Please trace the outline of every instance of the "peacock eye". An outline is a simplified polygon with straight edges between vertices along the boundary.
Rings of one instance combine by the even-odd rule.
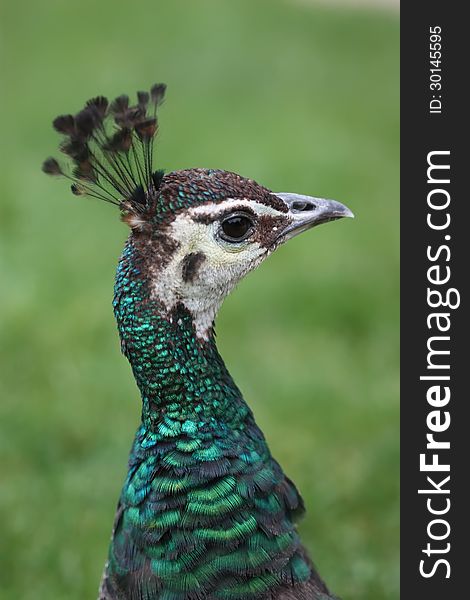
[[[231,242],[240,242],[247,238],[253,229],[253,222],[251,218],[243,214],[231,214],[221,222],[221,237],[225,240]]]

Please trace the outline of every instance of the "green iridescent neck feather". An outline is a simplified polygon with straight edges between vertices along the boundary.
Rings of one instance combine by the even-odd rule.
[[[206,342],[196,337],[189,312],[179,305],[171,314],[165,313],[158,301],[151,299],[151,283],[144,272],[145,261],[131,240],[123,253],[117,272],[114,307],[124,352],[130,361],[143,400],[142,423],[137,432],[130,457],[128,475],[122,493],[109,555],[106,584],[111,598],[140,589],[140,597],[172,600],[212,598],[245,600],[270,597],[270,590],[313,580],[314,571],[300,544],[293,520],[303,511],[301,500],[294,486],[271,456],[265,440],[217,351],[213,336]],[[327,592],[319,580],[319,592]]]

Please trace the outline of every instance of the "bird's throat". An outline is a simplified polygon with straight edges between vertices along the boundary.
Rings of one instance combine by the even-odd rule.
[[[143,400],[142,424],[138,429],[130,455],[128,474],[122,491],[108,560],[107,580],[117,597],[128,597],[128,590],[140,598],[212,598],[250,600],[269,598],[286,584],[306,586],[313,573],[301,547],[293,520],[303,511],[302,502],[295,487],[272,457],[264,437],[217,351],[213,334],[206,341],[198,337],[191,313],[180,304],[167,312],[151,294],[151,280],[146,266],[132,244],[128,244],[120,261],[116,281],[114,304],[123,350],[130,362]]]
[[[121,340],[122,350],[130,362],[143,402],[142,420],[144,425],[152,430],[156,428],[173,430],[175,434],[183,427],[191,428],[195,426],[205,429],[210,425],[221,427],[238,427],[250,413],[217,350],[212,329],[207,339],[201,339],[197,334],[191,313],[180,303],[169,312],[151,293],[152,283],[146,263],[133,244],[128,243],[121,258],[117,271],[114,301],[114,308]]]

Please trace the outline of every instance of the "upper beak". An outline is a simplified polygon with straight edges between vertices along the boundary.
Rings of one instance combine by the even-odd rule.
[[[354,218],[352,211],[344,205],[337,201],[333,200],[289,193],[275,193],[280,198],[287,204],[291,218],[291,223],[283,230],[282,235],[285,239],[289,239],[302,232],[313,227],[326,222],[346,217]]]

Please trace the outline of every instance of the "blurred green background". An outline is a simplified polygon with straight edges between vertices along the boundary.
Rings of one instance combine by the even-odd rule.
[[[77,110],[92,95],[131,92],[161,80],[168,84],[167,102],[160,112],[161,131],[157,154],[157,165],[168,170],[199,166],[225,168],[253,178],[271,189],[332,197],[350,205],[358,218],[320,227],[283,247],[229,297],[218,319],[218,337],[222,354],[252,407],[276,457],[299,486],[309,510],[300,531],[330,589],[346,600],[386,600],[398,597],[398,15],[392,11],[330,3],[320,7],[310,0],[192,1],[118,3],[110,0],[18,2],[1,3],[2,127],[0,190],[1,376],[0,597],[25,600],[94,599],[107,550],[115,506],[126,471],[127,456],[140,413],[139,398],[127,363],[121,355],[111,307],[114,268],[127,233],[114,208],[97,201],[73,198],[66,183],[51,180],[40,172],[41,161],[56,150],[58,140],[49,123],[57,114]]]

